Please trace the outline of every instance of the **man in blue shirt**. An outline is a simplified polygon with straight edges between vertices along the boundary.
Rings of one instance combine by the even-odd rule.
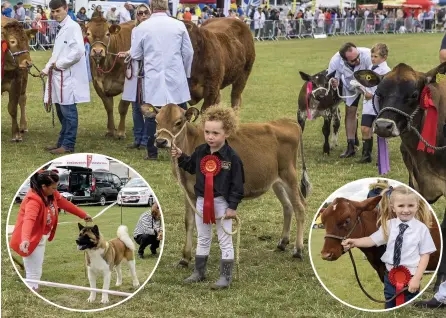
[[[12,18],[13,10],[10,6],[10,3],[5,1],[2,5],[2,15],[7,17]]]
[[[74,13],[72,4],[68,4],[68,16],[70,16],[70,17],[73,21],[77,21],[77,19]]]

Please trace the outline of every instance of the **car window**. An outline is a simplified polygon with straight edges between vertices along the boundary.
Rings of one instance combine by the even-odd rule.
[[[119,177],[115,175],[112,175],[113,183],[117,186],[121,186],[121,181]]]
[[[68,174],[63,174],[59,175],[59,185],[64,185],[68,186],[69,182],[68,178]]]
[[[126,188],[135,187],[148,187],[147,183],[142,179],[140,178],[133,178],[135,179],[131,179],[128,183],[127,182],[125,186]]]

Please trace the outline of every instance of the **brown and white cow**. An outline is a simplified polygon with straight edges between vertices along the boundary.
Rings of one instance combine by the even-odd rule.
[[[245,176],[244,193],[246,199],[256,198],[264,194],[272,187],[283,208],[284,221],[281,239],[278,244],[279,249],[284,250],[289,242],[291,220],[293,211],[297,221],[297,234],[293,254],[297,258],[303,258],[303,242],[305,211],[305,197],[311,189],[307,179],[304,159],[301,128],[297,122],[289,119],[281,119],[265,123],[257,123],[241,124],[237,133],[228,139],[229,144],[239,155],[244,165]],[[198,109],[192,107],[185,111],[176,105],[170,104],[163,107],[156,116],[157,130],[165,129],[175,135],[183,129],[176,139],[175,144],[186,154],[191,155],[197,146],[204,143],[204,134],[202,129],[190,123],[191,118],[199,114]],[[179,265],[187,266],[191,259],[192,243],[192,236],[195,223],[195,213],[186,200],[186,240],[183,251],[183,258]],[[194,192],[195,176],[187,173],[180,169],[181,178],[189,196],[195,204],[196,198]],[[163,130],[157,133],[156,145],[159,148],[170,148],[172,143],[172,136]],[[303,168],[300,190],[299,188],[296,168],[299,151],[301,151]],[[175,176],[175,166],[172,167]]]
[[[330,203],[328,207],[322,210],[321,215],[321,220],[325,228],[326,234],[340,237],[344,237],[351,231],[349,238],[359,238],[369,236],[378,230],[377,222],[379,218],[379,212],[376,207],[381,199],[381,195],[359,202],[343,198],[337,198]],[[374,247],[367,248],[359,248],[366,256],[371,265],[375,270],[383,283],[386,266],[380,259],[386,250],[385,246]],[[341,244],[341,240],[330,236],[324,238],[324,244],[321,252],[321,256],[324,260],[331,261],[335,261],[344,254],[344,250]],[[427,270],[432,271],[436,270],[440,258],[441,246],[440,231],[437,223],[434,219],[430,232],[434,241],[437,251],[430,255],[429,262]]]
[[[421,133],[424,125],[437,125],[437,135],[436,146],[446,146],[446,137],[444,128],[446,124],[446,79],[436,84],[437,74],[446,74],[446,62],[426,73],[417,72],[407,64],[399,64],[390,72],[383,76],[368,70],[355,72],[356,79],[365,86],[370,87],[378,85],[375,94],[379,103],[380,112],[374,124],[374,132],[379,136],[384,138],[401,137],[401,153],[409,174],[409,183],[430,203],[434,203],[442,196],[446,196],[446,148],[442,151],[437,151],[433,154],[417,150],[419,138],[413,130],[409,129],[409,116],[413,117],[410,124]],[[438,123],[426,123],[426,112],[419,109],[421,92],[426,85],[429,85],[438,115]]]
[[[248,26],[239,19],[215,18],[208,20],[199,27],[193,23],[186,21],[184,22],[188,30],[194,51],[194,56],[192,66],[190,87],[191,99],[188,104],[195,105],[203,99],[205,100],[200,111],[205,111],[206,108],[220,102],[220,90],[232,84],[231,97],[231,107],[236,108],[241,107],[241,96],[253,66],[255,59],[255,50],[253,38]]]
[[[116,58],[116,55],[111,54],[130,50],[131,43],[131,34],[132,30],[135,26],[135,22],[132,21],[118,25],[109,25],[106,19],[102,17],[94,17],[86,25],[83,30],[86,34],[91,47],[90,57],[91,73],[95,90],[102,101],[106,110],[108,119],[106,136],[112,137],[116,135],[114,116],[114,97],[122,93],[124,88],[126,65],[123,58]],[[117,132],[117,138],[125,138],[125,120],[130,102],[121,99],[119,103],[119,108],[120,120]]]
[[[329,80],[335,74],[328,74],[326,69],[314,75],[310,75],[301,71],[299,72],[301,77],[305,82],[300,91],[298,99],[298,109],[297,118],[299,123],[304,131],[306,121],[309,113],[312,119],[315,119],[321,116],[324,118],[324,124],[322,130],[324,137],[323,153],[328,154],[338,143],[338,136],[341,118],[341,114],[339,109],[339,105],[342,101],[335,90],[329,84]],[[307,94],[307,87],[308,83],[312,83],[312,90],[315,93]],[[333,120],[333,133],[331,143],[329,141],[331,126]],[[325,90],[316,90],[319,88],[330,89],[327,95]],[[339,89],[342,93],[342,80],[340,83]]]
[[[12,140],[17,142],[22,141],[22,133],[27,132],[26,105],[26,91],[28,80],[28,68],[32,66],[32,61],[29,52],[29,40],[35,37],[37,30],[32,29],[28,30],[24,30],[22,25],[16,20],[2,16],[1,23],[1,39],[7,42],[9,48],[5,53],[4,68],[4,72],[1,84],[1,94],[6,91],[9,95],[8,110],[12,120]],[[20,127],[17,120],[18,105],[20,105],[21,112]]]

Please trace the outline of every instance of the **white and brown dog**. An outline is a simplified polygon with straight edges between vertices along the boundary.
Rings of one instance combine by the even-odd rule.
[[[104,279],[103,286],[103,290],[109,290],[110,285],[112,269],[116,269],[117,275],[116,287],[122,285],[122,274],[121,265],[123,260],[127,261],[130,269],[134,287],[139,287],[139,282],[136,273],[134,254],[135,247],[133,242],[128,233],[128,228],[123,225],[119,226],[117,232],[117,238],[108,241],[104,240],[100,233],[97,225],[91,226],[83,226],[78,223],[80,233],[76,241],[79,250],[85,250],[90,288],[96,288],[96,280],[98,276],[103,275]],[[94,302],[96,298],[96,292],[92,291],[87,301]],[[109,299],[107,293],[103,293],[101,303],[108,303]]]

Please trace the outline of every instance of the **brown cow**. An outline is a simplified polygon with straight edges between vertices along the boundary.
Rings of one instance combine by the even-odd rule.
[[[220,103],[220,90],[232,84],[231,97],[231,104],[233,108],[239,108],[241,105],[241,96],[253,66],[255,59],[255,50],[253,38],[248,26],[238,19],[216,18],[207,20],[200,28],[191,22],[184,21],[190,36],[194,51],[194,55],[191,73],[190,91],[191,95],[190,105],[195,105],[203,99],[202,112],[208,107]]]
[[[345,198],[337,198],[325,209],[321,212],[321,220],[325,227],[326,235],[331,235],[345,237],[353,228],[349,238],[359,238],[369,236],[378,230],[377,222],[379,218],[379,212],[376,207],[382,196],[377,196],[360,202],[349,200]],[[380,259],[386,250],[385,246],[373,247],[367,248],[359,248],[366,256],[369,262],[378,274],[383,283],[384,277],[386,266]],[[341,239],[330,237],[325,237],[324,245],[321,251],[321,256],[324,260],[331,261],[335,261],[345,252],[341,243]],[[435,220],[430,228],[430,232],[434,241],[437,251],[431,254],[427,270],[435,271],[439,262],[441,247],[440,231]],[[357,219],[359,221],[355,227]]]
[[[282,236],[278,244],[279,249],[284,250],[289,242],[289,238],[292,214],[294,212],[297,222],[297,235],[292,257],[303,258],[303,242],[305,211],[305,197],[309,190],[310,186],[307,179],[303,153],[302,135],[300,127],[297,122],[289,119],[281,119],[265,123],[257,123],[241,124],[237,133],[228,139],[229,144],[235,149],[244,164],[245,177],[244,192],[245,198],[250,199],[258,197],[265,193],[272,187],[283,207],[284,220]],[[170,104],[163,107],[156,116],[158,130],[165,129],[175,135],[183,129],[175,141],[176,146],[180,148],[185,153],[190,155],[197,146],[204,143],[204,136],[203,129],[195,126],[189,122],[194,115],[198,116],[199,112],[196,108],[192,107],[185,111],[176,105]],[[194,211],[186,201],[186,240],[180,265],[187,266],[191,259],[192,237],[195,221]],[[195,204],[196,199],[194,192],[195,177],[181,170],[180,174],[189,196]],[[156,144],[157,148],[171,148],[172,136],[163,130],[157,134]],[[301,185],[301,190],[298,186],[296,164],[299,148],[302,155],[302,163],[303,167]],[[175,166],[172,167],[175,175]]]
[[[323,153],[328,154],[338,143],[338,135],[341,118],[341,114],[338,106],[343,101],[338,95],[336,90],[329,86],[329,81],[335,73],[327,74],[327,69],[314,75],[310,75],[300,71],[300,76],[305,82],[301,88],[298,99],[298,109],[297,118],[299,123],[304,131],[306,121],[308,116],[307,105],[312,119],[315,119],[320,116],[324,117],[324,122],[322,130],[324,137]],[[311,82],[312,84],[312,89],[315,93],[307,95],[307,84]],[[333,133],[331,143],[329,141],[330,127],[333,120]],[[327,88],[328,86],[330,90],[327,95],[325,90],[314,91],[319,88]],[[342,80],[339,86],[339,91],[342,91]]]
[[[1,93],[7,91],[9,95],[8,110],[12,120],[12,140],[17,142],[22,141],[22,133],[27,132],[26,107],[26,91],[28,79],[28,68],[32,66],[32,61],[29,52],[29,40],[35,37],[37,30],[32,29],[28,30],[23,30],[23,25],[16,20],[2,16],[1,23],[1,39],[7,41],[9,50],[5,53],[4,68],[4,72],[1,84]],[[17,121],[18,105],[20,106],[21,111],[20,128]]]
[[[131,43],[131,36],[132,30],[135,26],[135,22],[132,21],[118,25],[109,25],[103,17],[93,17],[83,30],[86,34],[91,45],[90,60],[93,85],[98,95],[103,102],[108,117],[107,130],[106,136],[114,137],[116,132],[113,112],[114,108],[114,97],[122,93],[124,86],[126,65],[123,58],[116,58],[116,53],[130,50]],[[125,120],[130,102],[121,99],[119,103],[119,108],[120,120],[117,133],[118,138],[125,138]]]

